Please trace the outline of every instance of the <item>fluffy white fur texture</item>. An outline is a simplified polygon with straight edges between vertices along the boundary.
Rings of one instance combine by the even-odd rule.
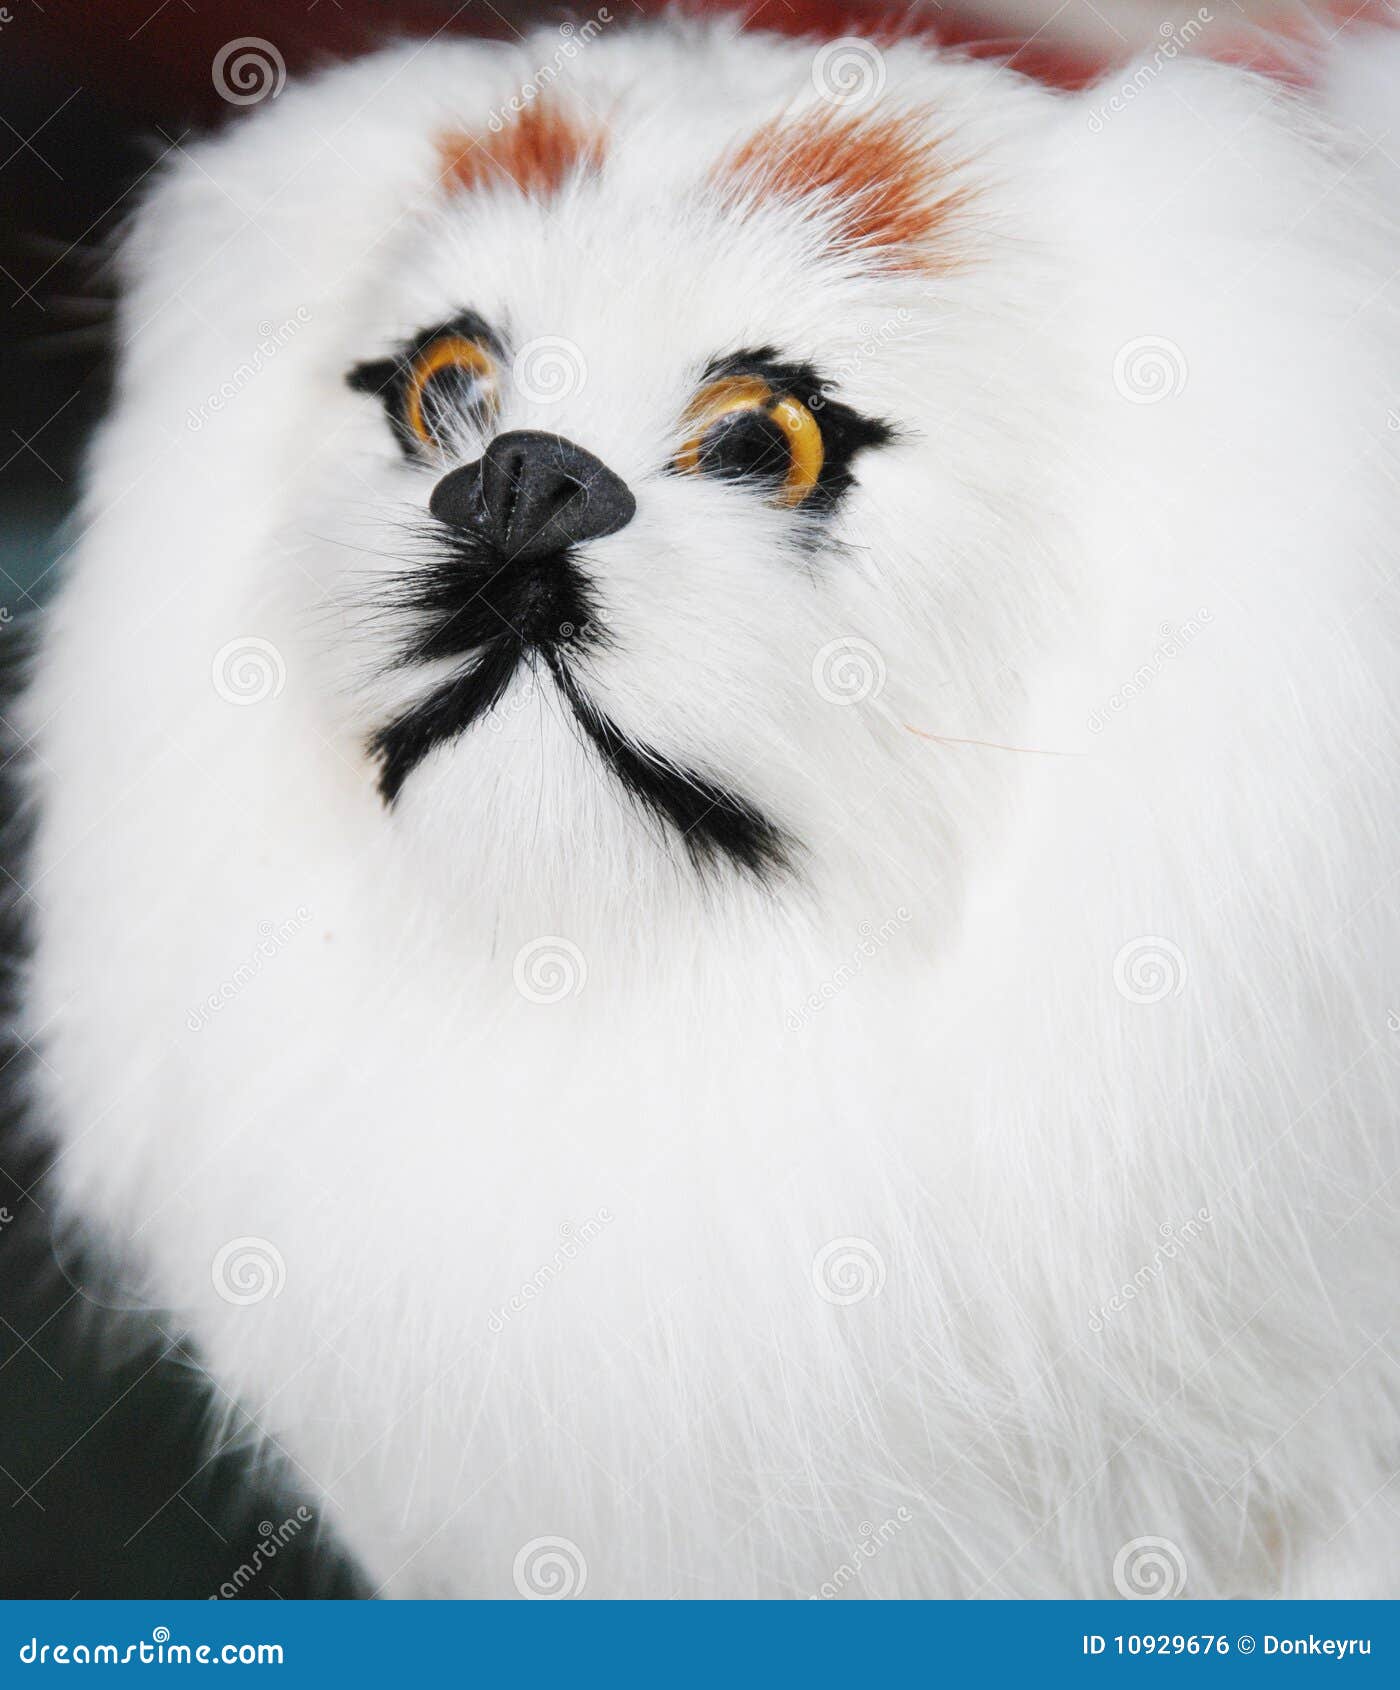
[[[899,273],[825,244],[815,205],[738,218],[705,183],[717,158],[777,113],[814,107],[813,44],[669,22],[577,43],[406,45],[313,78],[170,162],[126,241],[120,390],[92,455],[82,530],[22,714],[35,746],[37,944],[24,1029],[44,1057],[37,1108],[72,1214],[141,1264],[154,1303],[180,1312],[222,1395],[285,1455],[385,1594],[1003,1596],[1399,1594],[1396,1126],[1400,1084],[1399,244],[1367,148],[1303,100],[1232,69],[1164,64],[1094,123],[1130,71],[1075,97],[908,43],[884,49],[879,112],[930,111],[930,153],[966,196],[940,263]],[[543,677],[423,764],[386,811],[364,743],[394,705],[382,675],[405,629],[377,604],[422,556],[431,471],[402,460],[375,399],[347,390],[346,369],[467,305],[508,326],[513,348],[558,336],[587,367],[552,404],[507,382],[501,428],[541,427],[587,445],[633,486],[636,520],[585,551],[612,643],[587,669],[593,697],[660,754],[748,797],[800,844],[794,872],[761,885],[730,867],[701,880],[677,839],[635,812]],[[743,487],[662,473],[699,374],[716,354],[767,343],[830,374],[834,394],[902,431],[857,461],[857,483],[814,552],[793,517]],[[608,164],[549,203],[440,188],[434,135],[483,123],[552,63],[551,93],[606,117]]]

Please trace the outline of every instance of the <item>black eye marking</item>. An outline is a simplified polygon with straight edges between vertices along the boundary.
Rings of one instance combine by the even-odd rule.
[[[821,429],[825,457],[817,483],[801,509],[831,510],[854,482],[853,461],[861,451],[886,445],[898,438],[898,430],[891,424],[865,415],[832,396],[832,383],[824,379],[812,364],[783,359],[773,347],[743,349],[712,360],[702,372],[701,385],[728,378],[755,377],[767,384],[775,394],[793,397],[809,410]],[[760,448],[757,436],[751,433],[730,442],[728,437],[736,422],[725,428],[713,444],[725,462],[713,472],[732,479],[748,478],[739,465],[741,457],[751,455],[756,484],[766,487],[781,476],[788,457],[780,435],[764,435],[770,446],[782,448],[775,458]],[[708,469],[706,450],[702,447],[701,464]],[[772,419],[754,418],[759,424]]]
[[[409,420],[409,399],[415,366],[434,345],[456,337],[482,346],[503,368],[508,359],[502,337],[475,311],[464,311],[443,323],[418,333],[388,358],[361,362],[346,373],[345,381],[353,391],[379,396],[404,456],[414,462],[422,462],[427,448]],[[433,387],[442,389],[445,398],[453,389],[461,410],[469,411],[471,399],[466,383],[443,374],[434,380]]]

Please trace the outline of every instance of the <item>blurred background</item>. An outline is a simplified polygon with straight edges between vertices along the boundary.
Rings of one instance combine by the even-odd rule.
[[[292,74],[399,36],[426,37],[443,30],[504,38],[599,11],[523,0],[10,0],[0,6],[0,666],[12,676],[77,534],[72,518],[84,441],[105,406],[114,355],[109,249],[162,156],[245,112],[219,95],[212,69],[224,47],[253,38]],[[211,1403],[194,1359],[151,1321],[115,1348],[114,1319],[93,1290],[96,1280],[50,1240],[41,1148],[19,1132],[19,1106],[34,1053],[12,1042],[0,1045],[0,1080],[9,1104],[0,1117],[0,1550],[0,1596],[282,1598],[365,1594],[317,1531],[316,1499],[289,1483],[249,1488],[250,1444],[236,1422],[210,1442]],[[1202,50],[1269,63],[1272,40],[1354,16],[1398,13],[1383,0],[1215,0],[1213,5],[1121,0],[751,0],[742,9],[759,27],[836,36],[898,19],[972,52],[1009,56],[1028,73],[1071,87],[1194,18],[1209,17]],[[27,904],[21,851],[11,846],[0,883],[8,896],[6,957],[19,953]],[[654,0],[609,0],[614,26],[657,7]],[[0,708],[0,740],[7,779],[22,753]]]

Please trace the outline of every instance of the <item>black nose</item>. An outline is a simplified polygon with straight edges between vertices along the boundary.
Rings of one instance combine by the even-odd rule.
[[[448,473],[435,487],[428,504],[433,515],[446,523],[480,532],[510,560],[538,559],[623,528],[635,514],[635,499],[626,484],[591,453],[562,437],[538,431],[512,431],[493,439],[481,460]]]

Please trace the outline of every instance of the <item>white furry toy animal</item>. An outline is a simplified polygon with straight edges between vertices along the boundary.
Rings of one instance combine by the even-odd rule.
[[[36,923],[24,1031],[43,1058],[34,1106],[70,1215],[140,1265],[153,1303],[178,1312],[217,1385],[313,1483],[374,1588],[397,1595],[788,1596],[1400,1595],[1396,1174],[1400,1028],[1400,313],[1394,186],[1324,105],[1234,69],[1178,60],[1072,96],[913,42],[829,46],[670,22],[497,44],[404,45],[293,87],[170,166],[128,236],[118,402],[92,453],[82,532],[20,718],[34,749]]]

